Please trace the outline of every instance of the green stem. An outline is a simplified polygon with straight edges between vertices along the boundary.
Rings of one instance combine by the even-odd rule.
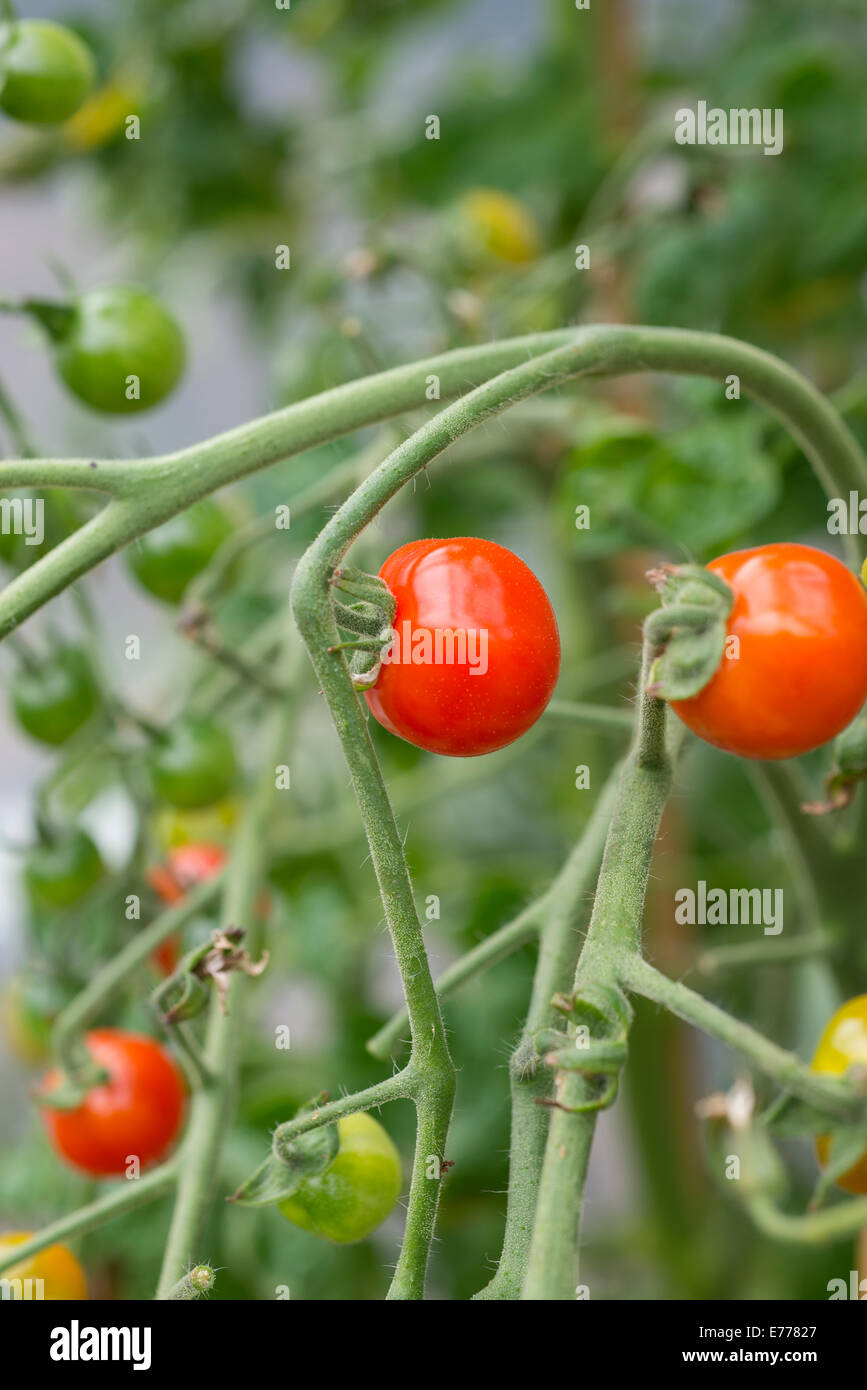
[[[93,1202],[50,1224],[6,1255],[0,1257],[0,1275],[17,1263],[38,1253],[57,1242],[90,1232],[118,1216],[160,1196],[169,1190],[177,1179],[177,1161],[174,1159],[136,1179],[127,1179],[114,1184],[110,1191]]]
[[[441,436],[431,459],[456,437],[511,403],[580,375],[606,376],[640,371],[677,372],[719,378],[738,374],[744,391],[773,409],[801,445],[829,496],[845,496],[850,489],[867,491],[867,465],[856,441],[830,403],[805,378],[771,355],[737,340],[684,330],[601,324],[461,349],[344,385],[169,456],[133,461],[19,459],[0,464],[0,488],[59,485],[103,488],[114,500],[74,534],[12,581],[0,597],[0,637],[95,564],[207,494],[291,455],[425,403],[430,377],[438,378],[441,399],[463,391],[469,378],[501,372],[500,388],[490,381],[441,413],[427,429]],[[867,537],[846,537],[847,554],[853,565],[867,548]],[[545,369],[535,373],[526,356],[544,353]],[[518,361],[525,366],[504,371]]]
[[[109,999],[162,942],[181,929],[196,915],[210,905],[222,885],[224,871],[221,871],[186,895],[183,901],[160,914],[149,926],[138,932],[124,948],[102,968],[57,1018],[54,1024],[52,1039],[53,1052],[59,1063],[66,1068],[75,1065],[76,1041],[82,1030],[97,1016]]]
[[[856,1234],[867,1226],[867,1198],[856,1199],[814,1212],[803,1214],[791,1214],[782,1211],[766,1197],[755,1195],[747,1200],[747,1208],[755,1223],[764,1233],[778,1240],[807,1245],[821,1245]]]
[[[615,769],[602,791],[581,837],[537,909],[544,913],[540,937],[540,948],[529,1009],[521,1037],[510,1061],[512,1116],[510,1172],[504,1240],[496,1275],[475,1297],[486,1300],[519,1298],[526,1272],[549,1124],[549,1112],[541,1102],[549,1100],[551,1089],[551,1072],[539,1062],[538,1035],[563,1018],[551,1004],[554,996],[569,988],[579,952],[584,905],[599,865],[615,801],[619,775]]]
[[[242,1005],[247,977],[235,973],[230,983],[224,1010],[215,992],[210,1007],[204,1052],[208,1080],[192,1096],[187,1130],[178,1158],[179,1178],[175,1207],[165,1249],[156,1298],[165,1301],[174,1285],[182,1278],[203,1231],[219,1171],[222,1148],[231,1121],[242,1043]],[[289,706],[272,720],[263,772],[240,828],[236,846],[226,873],[221,915],[222,926],[255,921],[254,904],[262,867],[263,832],[274,809],[274,766],[284,744],[290,713]],[[257,931],[251,928],[245,945],[254,957],[258,948]]]
[[[539,919],[545,899],[541,899],[526,908],[512,920],[502,925],[446,969],[434,984],[441,1003],[452,995],[463,983],[496,964],[538,936]],[[391,1055],[408,1025],[408,1012],[404,1009],[395,1014],[367,1043],[367,1049],[375,1058],[384,1059]]]
[[[545,711],[545,718],[560,718],[589,724],[596,727],[621,731],[631,729],[635,719],[631,710],[614,708],[583,702],[552,699]]]
[[[835,943],[829,935],[813,932],[781,940],[777,938],[764,938],[758,941],[724,946],[703,952],[696,958],[695,967],[700,974],[711,976],[718,971],[748,965],[778,964],[833,952]]]
[[[848,1082],[813,1072],[793,1053],[781,1048],[748,1025],[734,1018],[716,1005],[677,981],[673,981],[637,956],[633,956],[623,965],[622,982],[633,991],[664,1006],[672,1013],[717,1038],[745,1058],[757,1069],[803,1101],[844,1120],[856,1117],[864,1103]]]
[[[617,986],[623,958],[638,952],[645,894],[653,850],[674,771],[667,740],[666,704],[645,694],[653,649],[645,642],[635,741],[619,780],[587,936],[575,971],[574,994],[579,997],[586,988]],[[579,1073],[568,1069],[555,1075],[555,1098],[545,1150],[534,1227],[522,1297],[526,1300],[574,1300],[578,1277],[577,1237],[587,1165],[595,1127],[595,1110],[579,1111],[591,1098],[590,1083]]]

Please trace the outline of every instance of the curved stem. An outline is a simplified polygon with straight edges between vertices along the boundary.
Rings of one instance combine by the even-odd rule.
[[[842,1119],[853,1118],[864,1105],[864,1099],[857,1094],[848,1082],[814,1072],[793,1053],[787,1051],[686,986],[667,977],[636,955],[623,966],[622,982],[635,992],[664,1006],[672,1013],[715,1037],[740,1054],[765,1075],[800,1099]]]
[[[733,339],[684,330],[614,325],[602,325],[525,337],[451,352],[339,387],[174,454],[152,460],[114,461],[70,460],[17,460],[0,464],[0,486],[94,486],[94,475],[114,494],[114,501],[76,533],[14,580],[0,597],[0,637],[66,586],[111,553],[209,493],[295,453],[424,404],[434,377],[442,399],[459,393],[473,376],[502,375],[446,409],[412,440],[424,447],[436,440],[427,462],[456,438],[509,404],[582,374],[607,375],[644,371],[677,372],[721,378],[737,374],[745,391],[773,409],[801,445],[829,496],[845,496],[851,490],[867,491],[867,465],[856,441],[830,403],[806,379],[772,355]],[[867,537],[845,537],[848,556],[853,565],[867,549]],[[533,363],[502,371],[534,354],[545,354],[543,369],[533,373]],[[403,457],[395,469],[395,491],[414,470],[402,471]]]
[[[747,1209],[760,1230],[775,1239],[799,1244],[822,1245],[857,1233],[867,1225],[867,1198],[854,1199],[819,1211],[802,1214],[791,1214],[782,1211],[766,1197],[756,1195],[747,1200]]]
[[[162,1195],[171,1188],[177,1178],[177,1160],[172,1160],[136,1179],[127,1179],[115,1184],[105,1195],[48,1225],[0,1259],[0,1275],[19,1262],[44,1250],[55,1243],[93,1230],[118,1216]]]

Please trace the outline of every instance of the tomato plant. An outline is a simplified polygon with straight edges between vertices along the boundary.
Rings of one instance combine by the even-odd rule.
[[[374,686],[365,693],[369,709],[385,728],[421,748],[453,756],[474,756],[493,751],[519,738],[539,718],[550,698],[559,673],[560,647],[556,619],[543,588],[524,562],[503,547],[482,539],[459,538],[410,542],[392,554],[378,572],[396,601],[395,638]]]
[[[62,646],[41,662],[20,666],[11,683],[12,706],[19,723],[37,741],[54,746],[62,744],[91,718],[99,703],[99,692],[91,664],[85,652],[78,647]]]
[[[369,1114],[362,1112],[346,1116],[338,1121],[339,1148],[336,1156],[323,1172],[306,1180],[291,1197],[280,1203],[280,1211],[294,1224],[324,1239],[341,1244],[358,1241],[371,1234],[394,1209],[401,1191],[402,1175],[399,1153],[383,1126]]]
[[[141,1169],[159,1161],[171,1149],[181,1128],[185,1103],[185,1088],[182,1076],[167,1050],[149,1038],[116,1029],[104,1028],[90,1031],[84,1040],[92,1061],[108,1073],[108,1080],[90,1089],[81,1104],[72,1109],[57,1109],[43,1105],[41,1114],[52,1145],[66,1163],[94,1176],[122,1176],[132,1158],[137,1159]],[[49,1097],[60,1079],[56,1071],[48,1072],[40,1090]]]
[[[45,1300],[62,1301],[75,1301],[86,1300],[88,1296],[86,1276],[81,1264],[65,1245],[55,1244],[9,1267],[4,1277],[10,1280],[42,1280],[42,1296]],[[13,1254],[16,1247],[29,1239],[33,1232],[0,1232],[0,1259]]]
[[[78,109],[93,85],[95,74],[95,64],[91,51],[77,35],[65,27],[47,20],[16,20],[0,25],[0,110],[19,121],[34,124],[56,124],[67,119]]]
[[[672,703],[680,718],[706,741],[742,757],[772,759],[795,757],[831,740],[852,721],[867,698],[867,589],[837,558],[811,547],[787,543],[766,546],[722,556],[707,567],[729,585],[735,595],[727,635],[736,642],[709,684],[693,699]]]

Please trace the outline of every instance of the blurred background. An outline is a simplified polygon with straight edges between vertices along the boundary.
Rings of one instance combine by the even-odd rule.
[[[47,0],[19,5],[23,17],[53,17],[79,30],[98,56],[98,86],[67,125],[43,131],[0,121],[0,298],[57,297],[64,283],[140,282],[155,291],[182,324],[189,346],[186,378],[165,406],[119,423],[88,411],[63,389],[37,327],[0,315],[0,383],[18,416],[0,423],[7,457],[29,442],[38,454],[129,457],[181,447],[345,380],[455,346],[577,323],[623,320],[731,333],[778,353],[830,393],[867,443],[867,174],[864,6],[852,0],[611,0],[580,12],[570,0],[294,0],[290,11],[246,0]],[[482,535],[514,548],[542,579],[558,613],[565,653],[559,694],[630,707],[647,566],[786,537],[828,547],[824,498],[803,456],[765,413],[705,382],[644,377],[545,395],[451,450],[366,533],[355,560],[375,569],[395,546],[417,535]],[[32,740],[6,707],[0,709],[0,968],[7,1002],[0,1068],[0,1224],[31,1230],[92,1196],[95,1186],[59,1167],[28,1103],[52,1011],[136,930],[117,905],[138,889],[152,914],[146,869],[184,838],[231,839],[234,799],[192,825],[156,806],[136,778],[121,777],[100,715],[60,753]],[[292,750],[292,804],[273,834],[269,921],[271,963],[250,1010],[238,1123],[228,1143],[226,1191],[262,1158],[270,1129],[316,1091],[365,1086],[383,1074],[363,1047],[401,997],[336,739],[305,674]],[[649,952],[782,1043],[808,1057],[835,1002],[867,989],[857,878],[806,890],[792,846],[768,811],[767,787],[723,754],[694,749],[665,822],[647,909]],[[815,1250],[778,1246],[756,1233],[707,1166],[694,1101],[736,1077],[730,1056],[650,1007],[640,1007],[621,1101],[601,1118],[590,1169],[581,1271],[594,1299],[817,1298],[858,1259],[850,1242]],[[547,884],[581,829],[623,739],[551,718],[511,750],[467,764],[438,760],[373,730],[402,827],[419,902],[437,894],[441,915],[425,931],[437,970],[502,923]],[[528,948],[466,987],[446,1006],[460,1082],[431,1288],[433,1298],[466,1299],[490,1277],[502,1236],[508,1158],[508,1057],[529,998],[534,953]],[[146,718],[170,720],[183,708],[220,711],[247,773],[255,767],[261,703],[177,630],[177,610],[147,591],[118,556],[25,627],[32,650],[63,640],[85,644],[114,698]],[[235,531],[258,539],[202,578],[221,638],[230,649],[280,611],[295,560],[349,488],[354,458],[369,469],[423,414],[278,464],[218,499]],[[220,1200],[201,1257],[221,1268],[215,1297],[261,1299],[288,1283],[293,1298],[382,1298],[400,1241],[400,1212],[363,1245],[334,1249],[293,1228],[275,1211],[225,1211]],[[837,949],[799,962],[698,970],[707,951],[755,939],[755,929],[675,926],[673,892],[702,878],[717,887],[784,887],[789,931],[827,930]],[[23,887],[21,867],[45,801],[94,836],[106,869],[94,893],[67,913],[39,910]],[[169,1212],[165,1202],[104,1227],[76,1244],[97,1297],[151,1297]],[[694,103],[784,109],[785,151],[675,144],[674,111]],[[145,971],[109,1017],[156,1033]],[[806,1203],[816,1175],[809,1144],[788,1146],[793,1203]],[[383,1116],[410,1166],[413,1115],[401,1104]],[[256,532],[255,518],[283,502],[294,505],[291,533]],[[48,497],[50,541],[87,515]],[[591,530],[574,529],[577,504],[591,505]],[[293,1032],[288,1053],[272,1046],[279,1023]],[[575,790],[576,765],[591,767],[591,790]],[[816,790],[825,767],[820,754],[804,770]],[[127,635],[141,637],[142,660],[124,658]],[[279,245],[291,248],[291,269],[274,269]],[[6,685],[22,653],[0,656]],[[12,569],[35,558],[20,549],[3,557]],[[125,138],[128,115],[140,116],[140,140]],[[589,246],[589,269],[575,269],[576,246]]]

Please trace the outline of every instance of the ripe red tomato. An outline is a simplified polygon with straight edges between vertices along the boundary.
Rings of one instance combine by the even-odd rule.
[[[226,860],[226,851],[220,844],[203,842],[180,845],[170,851],[167,864],[154,865],[148,871],[148,879],[162,901],[170,906],[181,901],[189,889],[208,879],[222,868]],[[180,958],[180,947],[176,937],[171,936],[152,952],[151,959],[158,970],[167,977],[174,973]]]
[[[528,567],[510,551],[485,539],[461,538],[414,541],[398,549],[384,563],[379,574],[396,600],[395,638],[374,686],[365,693],[372,714],[386,729],[420,748],[452,756],[477,756],[505,746],[521,736],[545,710],[559,673],[560,645],[556,619],[544,589]]]
[[[168,1051],[148,1037],[107,1027],[89,1032],[84,1039],[92,1059],[109,1073],[109,1081],[92,1089],[80,1106],[72,1110],[42,1109],[42,1118],[55,1149],[72,1166],[94,1176],[123,1176],[131,1155],[138,1158],[142,1169],[164,1158],[177,1136],[183,1117],[185,1094],[184,1079]],[[58,1082],[58,1073],[52,1069],[43,1081],[43,1092],[49,1094]]]
[[[180,845],[172,849],[168,856],[168,864],[151,867],[148,872],[149,881],[164,903],[172,905],[182,900],[188,890],[216,874],[226,862],[226,850],[219,844],[207,842]]]
[[[779,543],[724,555],[707,566],[733,589],[734,605],[728,620],[728,635],[739,638],[739,653],[726,657],[708,685],[696,697],[671,704],[685,724],[708,743],[743,757],[767,760],[798,756],[829,741],[850,723],[867,699],[867,592],[859,580],[837,559],[820,550],[800,544]]]

